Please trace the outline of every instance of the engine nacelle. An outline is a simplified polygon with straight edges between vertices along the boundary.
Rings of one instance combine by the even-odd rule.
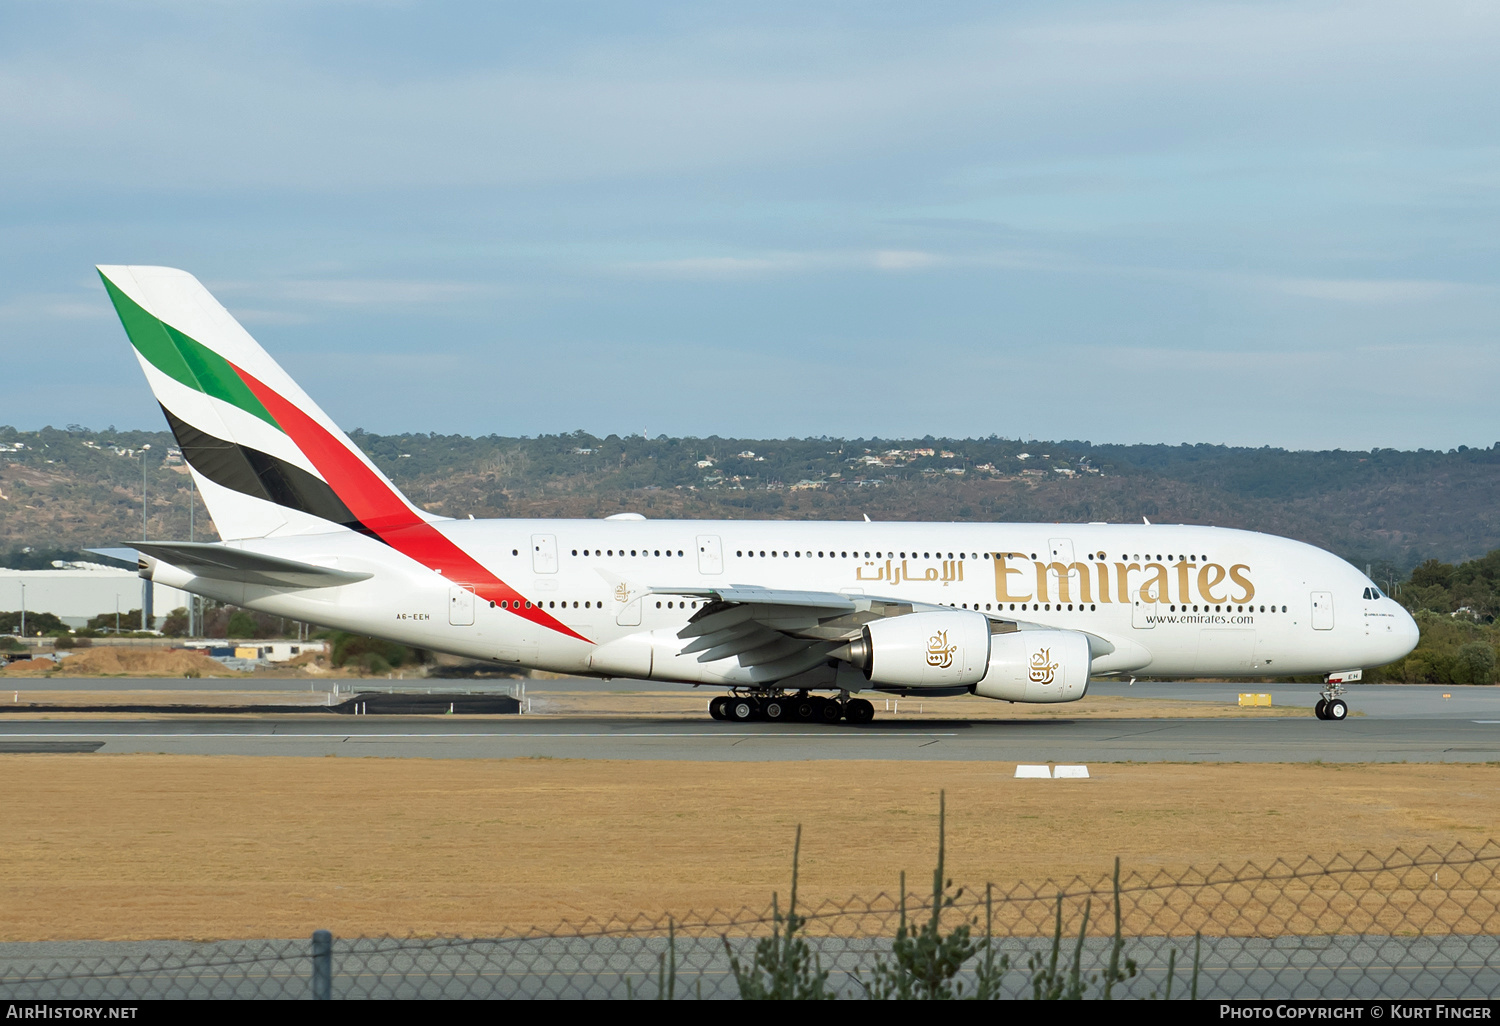
[[[1017,702],[1040,703],[1066,702],[1081,699],[1086,692],[1091,665],[1091,654],[1087,637],[1080,632],[1064,630],[1022,630],[994,636],[991,640],[987,674],[973,687],[973,693],[982,697]]]
[[[872,622],[864,626],[862,638],[848,645],[847,657],[873,684],[917,687],[949,687],[975,684],[985,676],[990,658],[990,627],[988,619],[978,612],[950,610],[913,613]]]

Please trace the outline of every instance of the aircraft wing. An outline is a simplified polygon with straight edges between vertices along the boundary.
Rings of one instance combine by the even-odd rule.
[[[137,542],[134,547],[145,555],[180,568],[199,577],[220,581],[304,589],[339,586],[369,579],[373,574],[339,570],[229,547],[215,543],[166,542]]]
[[[826,663],[832,650],[859,636],[864,623],[913,611],[913,604],[838,593],[770,589],[747,585],[731,585],[723,587],[652,587],[646,590],[653,594],[692,596],[709,600],[676,635],[689,642],[681,652],[705,663],[733,657],[749,669],[754,680],[780,681]]]

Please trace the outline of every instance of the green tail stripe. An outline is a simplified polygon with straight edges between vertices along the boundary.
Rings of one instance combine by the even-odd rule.
[[[150,314],[101,274],[107,290],[133,346],[158,370],[188,387],[231,404],[281,430],[280,425],[240,378],[228,361],[207,347]]]

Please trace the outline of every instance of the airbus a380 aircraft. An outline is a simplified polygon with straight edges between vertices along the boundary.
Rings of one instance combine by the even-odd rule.
[[[869,722],[875,707],[858,692],[935,696],[972,695],[1015,702],[1062,703],[1082,698],[1092,677],[1147,674],[1167,677],[1327,674],[1318,716],[1338,721],[1348,715],[1342,684],[1413,650],[1419,631],[1407,612],[1347,562],[1307,544],[1245,531],[1196,526],[712,521],[652,521],[627,513],[600,520],[446,520],[414,506],[369,460],[193,276],[177,269],[102,265],[100,274],[224,542],[139,542],[142,576],[227,603],[427,649],[569,674],[627,677],[724,688],[709,708],[716,718]]]

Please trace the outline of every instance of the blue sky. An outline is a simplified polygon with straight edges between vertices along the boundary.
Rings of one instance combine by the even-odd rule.
[[[159,427],[159,414],[91,268],[94,263],[165,263],[195,272],[341,424],[373,430],[521,434],[575,430],[684,435],[999,436],[1352,448],[1485,446],[1500,440],[1495,383],[1500,380],[1500,6],[1470,3],[936,3],[918,4],[84,3],[0,1],[0,424]]]

